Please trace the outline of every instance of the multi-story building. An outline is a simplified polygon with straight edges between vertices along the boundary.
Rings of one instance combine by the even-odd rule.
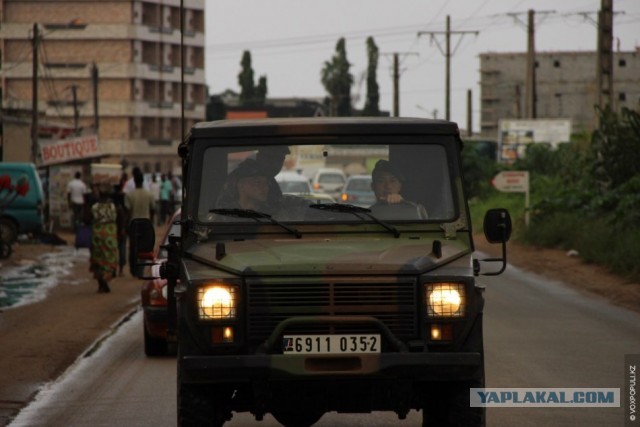
[[[184,36],[180,31],[180,0],[0,0],[0,37],[2,84],[2,105],[5,116],[10,111],[32,111],[34,45],[37,46],[38,77],[37,82],[39,121],[43,123],[60,123],[84,133],[97,132],[104,161],[129,166],[139,166],[146,172],[165,172],[179,165],[177,147],[182,137],[181,39],[184,39],[184,105],[185,129],[204,118],[207,99],[204,70],[204,0],[184,0]],[[4,145],[29,143],[23,140],[10,141],[5,138]],[[91,77],[93,69],[97,69],[97,79]],[[36,24],[39,37],[34,37]]]
[[[596,73],[596,52],[536,52],[536,106],[537,118],[552,118],[571,119],[573,132],[592,131],[597,125],[597,118],[595,106],[598,102],[598,96]],[[500,119],[525,119],[525,103],[526,53],[485,53],[480,55],[481,93],[481,134],[488,137],[496,137]],[[640,51],[634,52],[615,52],[613,66],[613,108],[618,112],[623,106],[635,110],[640,109]]]

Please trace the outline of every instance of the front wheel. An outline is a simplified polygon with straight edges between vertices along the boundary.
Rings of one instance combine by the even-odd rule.
[[[18,227],[16,223],[10,219],[5,217],[6,218],[0,218],[0,240],[10,244],[14,243],[17,239],[18,235]]]
[[[311,410],[307,412],[276,412],[272,413],[275,419],[286,427],[309,427],[316,423],[324,414],[324,412],[313,411]]]
[[[12,252],[12,248],[10,244],[0,240],[0,259],[7,259],[11,256]]]
[[[427,403],[423,409],[423,427],[431,427],[435,426],[450,427],[485,427],[486,411],[484,407],[470,407],[470,388],[478,388],[483,386],[478,382],[473,381],[460,384],[456,384],[441,387],[433,394],[427,397]]]
[[[144,349],[146,356],[151,357],[165,356],[168,352],[168,348],[167,341],[164,339],[154,337],[149,334],[145,325],[143,321],[144,339]]]

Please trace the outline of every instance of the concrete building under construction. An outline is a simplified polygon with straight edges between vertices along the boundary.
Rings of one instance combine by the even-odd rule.
[[[573,132],[593,131],[598,125],[597,115],[595,107],[598,103],[597,52],[536,52],[536,117],[571,119]],[[480,55],[481,117],[481,135],[496,138],[500,119],[526,119],[525,104],[526,53],[485,53]],[[613,79],[611,99],[614,110],[619,111],[624,107],[634,110],[640,110],[640,51],[614,52],[612,68]]]

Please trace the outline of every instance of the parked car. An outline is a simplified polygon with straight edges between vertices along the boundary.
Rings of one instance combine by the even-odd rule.
[[[156,265],[152,266],[152,276],[158,278],[144,281],[141,290],[141,305],[143,309],[144,348],[146,356],[161,356],[167,354],[167,284],[165,279],[159,278],[159,271],[161,263],[167,260],[167,252],[161,246],[168,244],[169,235],[180,236],[180,226],[174,223],[180,219],[180,210],[177,210],[168,222],[166,231],[161,242],[154,255],[153,261]]]
[[[320,168],[313,177],[312,186],[315,191],[323,192],[337,199],[340,197],[342,189],[346,181],[346,175],[341,169],[333,168]]]
[[[301,195],[314,193],[309,180],[309,179],[303,175],[295,172],[281,172],[274,177],[279,186],[283,194]]]
[[[41,233],[44,223],[44,196],[42,184],[34,164],[30,163],[4,163],[0,164],[0,240],[10,244],[16,241],[19,234],[32,233]]]
[[[349,177],[345,185],[342,193],[340,199],[341,202],[363,207],[369,207],[376,202],[374,191],[372,189],[372,179],[371,175],[354,175]]]

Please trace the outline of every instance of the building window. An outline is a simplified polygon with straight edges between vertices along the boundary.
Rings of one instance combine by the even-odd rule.
[[[553,64],[555,68],[560,68],[560,61],[558,60],[554,60],[554,63]]]
[[[620,59],[619,62],[619,66],[621,67],[625,67],[626,65],[626,60],[624,59]]]
[[[619,101],[626,101],[626,94],[622,92],[623,93],[619,93]]]

